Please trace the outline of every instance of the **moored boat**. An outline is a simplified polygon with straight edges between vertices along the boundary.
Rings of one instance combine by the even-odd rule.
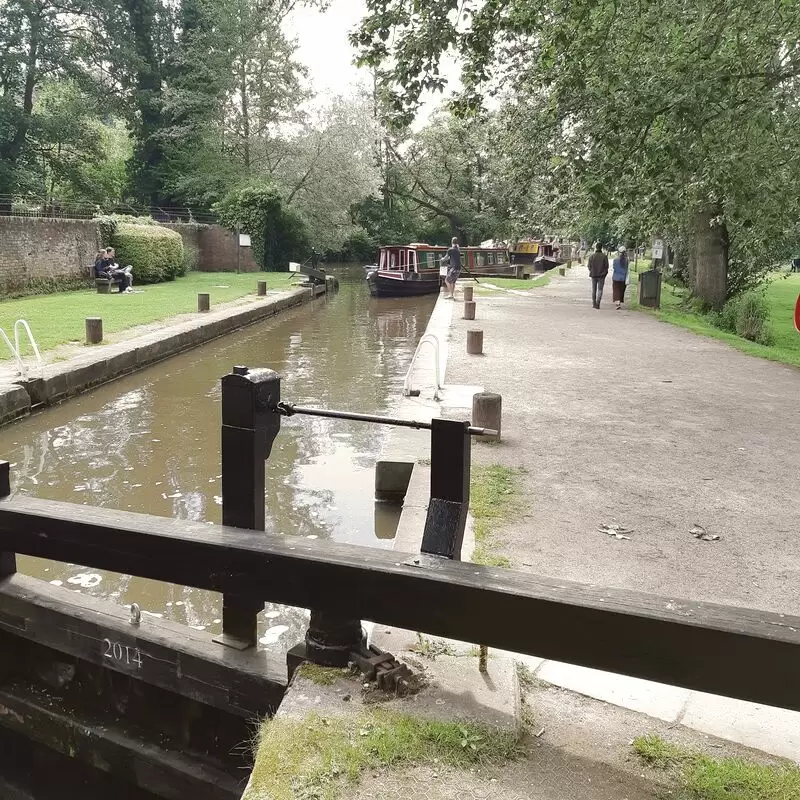
[[[512,265],[531,265],[535,271],[544,272],[566,262],[560,258],[559,248],[557,243],[528,239],[515,241],[510,248],[510,257]]]
[[[447,268],[440,263],[448,248],[424,243],[412,243],[404,246],[395,245],[382,247],[378,264],[365,266],[366,277],[372,296],[409,296],[438,292]],[[502,247],[462,247],[461,251],[462,277],[506,277],[514,275],[514,269],[508,262],[506,249]]]

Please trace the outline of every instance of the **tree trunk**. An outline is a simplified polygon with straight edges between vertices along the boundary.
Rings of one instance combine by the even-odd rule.
[[[693,293],[711,307],[718,310],[723,306],[727,298],[728,238],[727,229],[724,223],[716,220],[723,213],[719,204],[712,204],[701,209],[695,214],[691,235],[690,258],[690,272]]]

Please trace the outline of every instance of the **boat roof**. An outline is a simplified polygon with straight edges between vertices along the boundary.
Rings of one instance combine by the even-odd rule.
[[[420,249],[436,251],[445,251],[450,248],[446,246],[432,245],[425,243],[411,243],[407,244],[402,244],[382,245],[379,249],[394,249],[398,248],[413,249]],[[466,251],[475,251],[498,250],[505,252],[506,248],[502,246],[491,247],[479,246],[465,246],[459,249]]]

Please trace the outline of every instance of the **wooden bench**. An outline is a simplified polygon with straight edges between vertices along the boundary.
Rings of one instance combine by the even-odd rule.
[[[112,286],[119,283],[119,282],[112,279],[104,278],[95,278],[95,284],[97,293],[104,294],[110,294]]]

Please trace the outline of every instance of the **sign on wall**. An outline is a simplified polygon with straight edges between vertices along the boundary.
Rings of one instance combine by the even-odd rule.
[[[250,235],[241,233],[239,235],[239,247],[251,247],[251,239]]]

